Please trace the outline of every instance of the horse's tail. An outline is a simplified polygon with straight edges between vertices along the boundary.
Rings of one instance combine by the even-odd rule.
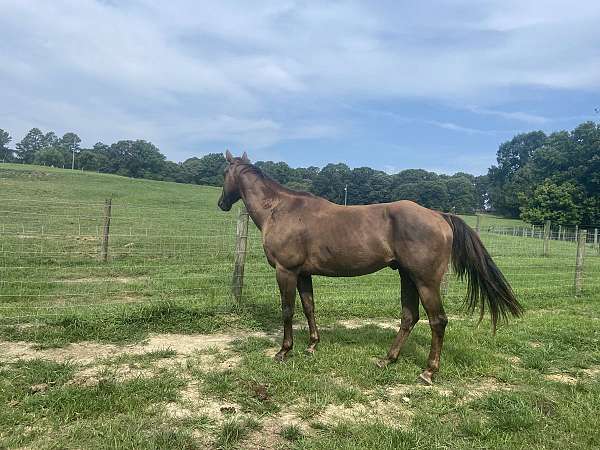
[[[443,213],[444,219],[449,223],[453,230],[452,263],[454,269],[460,279],[467,278],[468,283],[466,303],[469,311],[473,311],[479,303],[480,315],[480,321],[483,317],[486,304],[489,308],[494,333],[499,318],[506,320],[509,312],[512,316],[518,317],[522,315],[523,309],[517,300],[509,284],[483,245],[477,233],[456,215]]]

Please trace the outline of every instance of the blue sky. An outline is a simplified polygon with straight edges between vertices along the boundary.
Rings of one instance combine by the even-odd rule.
[[[498,145],[519,132],[540,129],[547,131],[570,129],[585,120],[600,120],[594,109],[600,106],[600,1],[582,0],[576,2],[511,0],[392,2],[311,2],[289,1],[220,2],[127,0],[120,1],[62,0],[45,1],[0,0],[0,128],[7,129],[17,141],[33,126],[59,133],[76,131],[86,144],[138,138],[152,141],[173,161],[229,148],[236,154],[245,149],[252,159],[284,160],[293,166],[345,162],[353,167],[365,165],[391,172],[416,167],[447,173],[462,171],[481,174],[494,162]]]

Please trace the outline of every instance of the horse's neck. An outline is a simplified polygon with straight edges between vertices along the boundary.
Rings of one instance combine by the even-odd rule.
[[[253,173],[245,173],[240,176],[240,193],[243,201],[250,216],[258,228],[262,231],[263,225],[270,215],[273,207],[281,201],[278,191],[276,183],[261,177]]]

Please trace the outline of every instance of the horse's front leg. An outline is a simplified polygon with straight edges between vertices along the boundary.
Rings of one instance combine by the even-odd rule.
[[[293,334],[292,323],[294,312],[297,283],[298,275],[294,272],[278,266],[276,269],[276,277],[279,287],[281,298],[282,314],[284,329],[284,333],[281,350],[275,355],[275,359],[279,361],[283,361],[288,353],[293,347]]]
[[[298,290],[302,302],[303,310],[307,320],[309,329],[310,338],[309,345],[305,351],[310,354],[313,354],[320,339],[318,330],[316,324],[314,313],[314,305],[313,292],[312,279],[311,275],[298,275]]]

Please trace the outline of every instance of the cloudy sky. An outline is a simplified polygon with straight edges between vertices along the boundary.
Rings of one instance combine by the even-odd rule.
[[[247,151],[252,159],[284,160],[293,166],[345,162],[354,167],[364,165],[389,171],[415,167],[449,173],[461,170],[482,174],[494,161],[498,144],[521,131],[570,129],[584,120],[600,120],[594,109],[600,106],[600,1],[523,0],[388,2],[215,1],[85,0],[0,0],[0,128],[7,129],[17,141],[33,126],[59,134],[75,130],[86,144],[138,138],[152,141],[173,161],[229,148],[236,152]]]

